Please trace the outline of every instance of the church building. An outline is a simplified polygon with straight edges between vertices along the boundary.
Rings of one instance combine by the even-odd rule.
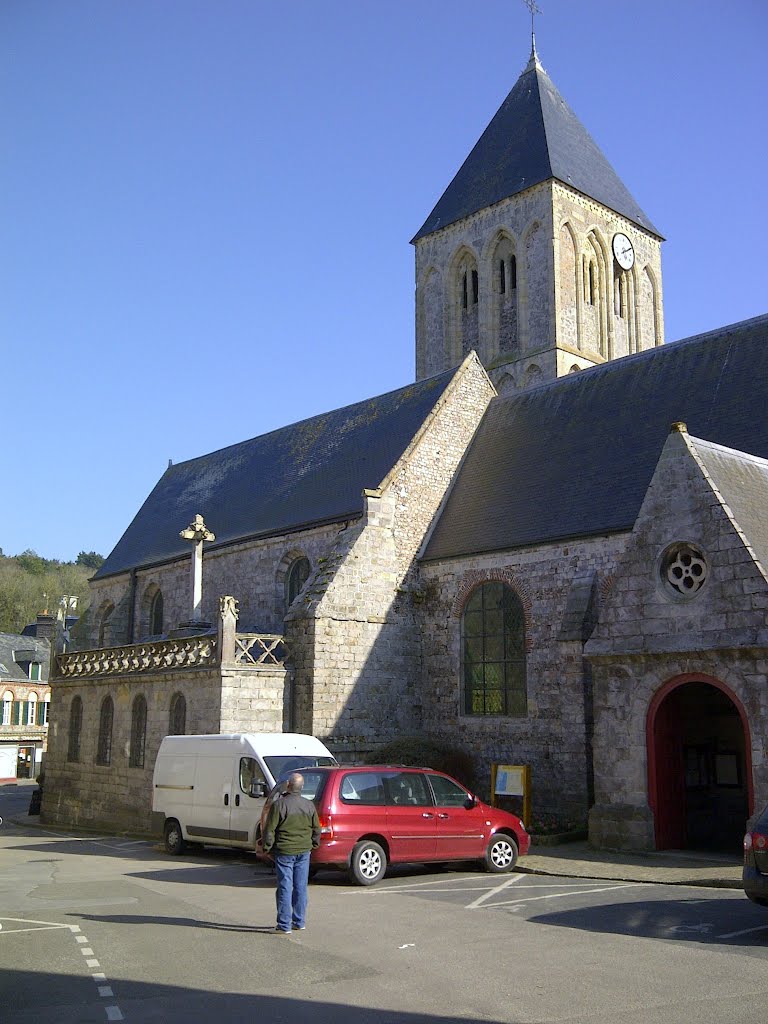
[[[480,795],[488,797],[492,763],[530,765],[536,811],[585,828],[598,848],[738,848],[746,821],[768,798],[768,420],[763,405],[768,366],[768,315],[664,345],[661,236],[544,71],[534,48],[527,66],[416,236],[416,381],[393,392],[293,424],[167,469],[91,582],[92,604],[80,621],[77,648],[60,657],[54,670],[43,813],[45,821],[137,829],[150,825],[152,765],[162,737],[170,733],[291,730],[318,735],[342,760],[359,759],[399,736],[428,735],[473,757]]]

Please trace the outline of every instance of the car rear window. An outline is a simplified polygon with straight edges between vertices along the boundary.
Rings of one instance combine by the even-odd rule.
[[[365,805],[385,805],[385,793],[381,774],[376,772],[359,772],[345,775],[342,779],[339,792],[341,800],[346,803],[353,803]]]

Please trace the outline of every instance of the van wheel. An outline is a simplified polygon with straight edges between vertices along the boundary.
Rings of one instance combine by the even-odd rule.
[[[352,880],[358,884],[366,886],[374,884],[384,876],[387,866],[386,854],[380,845],[372,841],[366,840],[357,843],[353,849],[350,866],[350,873]]]
[[[186,845],[180,824],[174,819],[168,819],[165,824],[164,831],[164,843],[166,852],[171,855],[175,856],[181,854],[184,850]]]
[[[498,833],[492,837],[486,849],[484,860],[485,869],[490,872],[499,873],[511,871],[517,862],[518,854],[518,847],[514,840],[508,835],[504,833]]]

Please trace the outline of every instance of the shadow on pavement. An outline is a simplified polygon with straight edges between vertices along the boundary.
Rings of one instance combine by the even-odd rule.
[[[397,1011],[316,1000],[305,1000],[250,993],[213,992],[205,990],[127,980],[112,983],[115,998],[95,1000],[91,978],[60,974],[53,976],[34,972],[0,971],[0,989],[4,994],[4,1017],[17,1024],[81,1024],[85,1021],[105,1020],[105,1010],[112,1006],[119,1009],[121,1016],[107,1014],[107,1020],[124,1019],[134,1024],[162,1022],[166,1024],[209,1024],[213,1020],[225,1021],[229,1024],[251,1024],[255,1021],[284,1024],[370,1024],[477,1024],[477,1017],[472,1018]],[[528,1024],[521,1018],[506,1015],[504,1020],[483,1018],[485,1024]],[[275,942],[286,956],[293,940],[275,937]],[[258,984],[258,969],[253,967],[254,981]]]
[[[744,901],[739,901],[740,910],[747,910],[748,920],[737,926],[729,925],[723,918],[723,900],[717,898],[685,900],[659,900],[599,905],[566,911],[558,911],[531,916],[528,920],[533,923],[572,929],[584,932],[606,933],[646,938],[683,940],[715,945],[764,946],[768,943],[768,911],[753,905],[744,896]],[[754,907],[754,915],[749,914],[750,907]]]

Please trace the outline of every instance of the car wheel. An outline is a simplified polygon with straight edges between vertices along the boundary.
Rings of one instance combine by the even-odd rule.
[[[350,874],[354,882],[365,886],[374,884],[382,878],[386,872],[387,862],[386,854],[380,845],[372,841],[367,840],[357,843],[353,849],[350,866]]]
[[[484,860],[486,870],[497,873],[512,871],[517,861],[518,855],[518,848],[516,842],[508,835],[500,832],[492,837],[487,847]]]
[[[164,831],[164,843],[166,852],[174,856],[181,854],[184,850],[186,845],[179,822],[174,819],[168,819],[165,824]]]

